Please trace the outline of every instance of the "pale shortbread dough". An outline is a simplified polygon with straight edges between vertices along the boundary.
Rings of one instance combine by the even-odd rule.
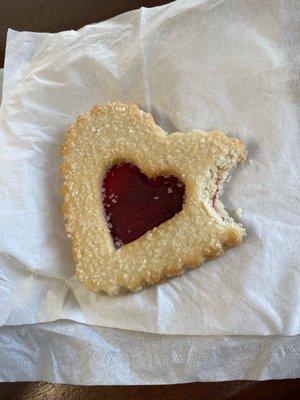
[[[142,111],[134,104],[111,103],[103,106],[95,106],[90,112],[80,115],[73,126],[68,130],[62,150],[63,162],[61,169],[64,180],[62,191],[64,199],[63,215],[66,220],[66,230],[73,243],[73,255],[76,265],[76,275],[89,289],[96,292],[103,291],[111,295],[124,291],[137,291],[148,285],[154,284],[165,278],[182,274],[183,270],[197,267],[206,259],[220,255],[225,247],[238,245],[245,233],[245,229],[230,218],[217,198],[214,208],[212,200],[218,187],[224,180],[230,169],[246,157],[245,146],[236,138],[229,138],[219,131],[205,132],[195,130],[189,133],[176,132],[169,135],[155,123],[151,115]],[[113,165],[123,161],[137,165],[149,177],[172,174],[184,182],[186,187],[185,202],[181,212],[136,240],[119,249],[115,248],[106,222],[101,195],[102,180],[107,170]]]

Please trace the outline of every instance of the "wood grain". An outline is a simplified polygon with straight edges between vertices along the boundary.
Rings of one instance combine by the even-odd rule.
[[[198,400],[202,399],[209,400],[236,400],[240,399],[247,400],[298,400],[300,396],[300,380],[276,380],[272,381],[252,382],[254,381],[241,381],[210,383],[197,383],[173,385],[147,386],[89,386],[59,385],[39,382],[29,383],[10,383],[0,384],[0,400],[12,399],[17,400],[78,400],[80,399],[89,400],[156,400],[160,399],[167,400]]]
[[[91,400],[124,400],[156,400],[160,399],[169,400],[193,399],[218,400],[236,400],[240,399],[247,400],[295,400],[300,398],[300,380],[283,380],[262,382],[244,381],[223,382],[215,383],[194,383],[181,385],[139,386],[128,387],[124,386],[94,386],[90,387],[67,385],[57,385],[40,382],[26,383],[0,383],[0,400],[57,400],[61,399],[68,400],[78,399]],[[142,6],[149,7],[168,3],[170,1],[154,0],[0,0],[0,68],[3,66],[6,34],[8,28],[19,30],[54,32],[71,29],[77,29],[87,24],[101,21],[110,18],[123,12],[138,8]]]

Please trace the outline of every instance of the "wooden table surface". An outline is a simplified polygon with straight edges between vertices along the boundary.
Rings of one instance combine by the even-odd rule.
[[[151,400],[168,399],[177,400],[181,399],[232,400],[242,399],[247,400],[263,399],[290,400],[300,399],[300,380],[282,380],[261,382],[241,381],[210,383],[195,383],[180,385],[148,386],[135,386],[131,387],[119,386],[94,386],[90,387],[66,385],[57,385],[40,382],[28,383],[0,383],[0,400],[14,399],[35,400],[82,399],[86,400],[99,399],[103,400],[140,399]],[[0,0],[0,68],[3,67],[4,60],[6,33],[8,28],[19,30],[54,32],[71,29],[77,29],[87,24],[101,21],[130,10],[143,6],[150,7],[168,3],[170,1],[152,0]]]

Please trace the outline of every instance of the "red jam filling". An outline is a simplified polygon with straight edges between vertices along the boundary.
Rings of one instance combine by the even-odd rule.
[[[127,163],[121,163],[112,167],[107,173],[103,181],[102,188],[102,197],[108,226],[116,248],[119,248],[135,240],[143,235],[148,231],[158,226],[169,219],[182,210],[185,193],[185,185],[176,177],[171,175],[165,176],[158,176],[154,178],[148,178],[137,166]]]
[[[216,190],[213,195],[212,199],[212,203],[213,209],[214,207],[217,211],[217,199],[220,189],[220,180],[217,180],[216,185]]]

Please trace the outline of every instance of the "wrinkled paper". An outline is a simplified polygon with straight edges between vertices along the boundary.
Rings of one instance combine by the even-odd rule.
[[[248,337],[236,336],[232,337],[160,335],[100,327],[89,326],[69,321],[61,321],[20,327],[5,326],[0,328],[0,381],[11,381],[44,380],[56,383],[89,384],[161,384],[197,381],[219,381],[235,379],[264,380],[271,379],[296,378],[300,376],[299,351],[300,336],[288,337]]]
[[[134,11],[101,23],[87,26],[76,32],[70,31],[53,34],[8,31],[0,125],[1,142],[0,245],[0,270],[1,324],[11,325],[67,319],[96,325],[156,333],[198,335],[294,335],[299,333],[299,177],[299,137],[297,133],[297,97],[296,41],[297,5],[293,2],[274,1],[271,8],[268,1],[193,1],[176,1],[164,7]],[[223,200],[229,211],[241,207],[243,212],[239,220],[247,227],[248,235],[241,245],[199,269],[137,294],[114,297],[90,293],[73,277],[74,267],[60,212],[61,203],[59,166],[61,162],[60,149],[67,128],[79,114],[90,109],[95,103],[105,103],[113,100],[137,102],[144,110],[152,113],[157,123],[170,132],[174,130],[186,131],[196,128],[206,130],[217,128],[241,139],[246,143],[251,161],[237,169],[223,196]]]
[[[199,336],[157,335],[85,325],[72,321],[56,321],[42,324],[0,327],[0,381],[30,381],[45,380],[49,382],[92,385],[99,384],[107,385],[124,384],[160,384],[199,381],[220,381],[236,379],[245,379],[250,380],[296,378],[300,376],[299,350],[300,336],[283,337]],[[0,70],[0,103],[2,87],[2,70]]]

